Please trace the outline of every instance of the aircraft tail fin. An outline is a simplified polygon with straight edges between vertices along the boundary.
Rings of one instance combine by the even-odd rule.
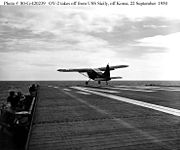
[[[104,70],[103,76],[106,78],[110,78],[110,70],[109,63],[106,67],[105,72]]]

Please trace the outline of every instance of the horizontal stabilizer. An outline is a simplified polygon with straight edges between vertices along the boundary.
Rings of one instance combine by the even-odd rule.
[[[111,77],[111,79],[122,79],[122,77]]]
[[[107,81],[107,79],[105,78],[95,78],[94,81]]]
[[[125,68],[129,66],[127,65],[118,65],[114,66],[109,66],[109,70],[114,70],[120,68]],[[106,70],[106,67],[102,67],[98,68],[99,70],[104,71]]]

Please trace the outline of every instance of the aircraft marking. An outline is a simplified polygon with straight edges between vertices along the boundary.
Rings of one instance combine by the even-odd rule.
[[[92,95],[90,93],[79,91],[75,92],[77,93],[87,95]]]
[[[172,108],[159,105],[155,104],[151,104],[151,103],[144,102],[137,100],[123,97],[115,95],[104,93],[99,92],[95,91],[93,91],[86,89],[82,87],[73,86],[72,88],[71,86],[71,88],[79,90],[86,92],[87,92],[97,95],[102,96],[104,97],[113,99],[124,102],[136,105],[143,107],[148,108],[162,112],[177,116],[180,116],[180,110]]]

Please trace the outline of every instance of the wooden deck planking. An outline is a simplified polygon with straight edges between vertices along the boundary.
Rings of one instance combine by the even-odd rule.
[[[158,149],[156,150],[165,149],[176,149],[180,148],[178,143],[179,139],[180,131],[177,125],[178,124],[172,125],[170,121],[166,123],[168,117],[148,110],[137,108],[137,114],[132,108],[132,111],[130,110],[131,106],[118,102],[101,103],[102,99],[98,99],[97,96],[95,100],[92,95],[92,98],[86,95],[82,96],[81,98],[94,106],[105,109],[107,111],[98,111],[76,99],[74,99],[68,95],[60,89],[49,88],[45,87],[41,87],[39,95],[39,100],[37,106],[36,115],[34,120],[33,125],[29,147],[28,149],[32,150],[47,149],[129,149],[146,149],[144,150],[153,149]],[[114,109],[120,103],[120,110],[128,110],[121,113]],[[91,102],[97,101],[96,105]],[[110,112],[112,113],[108,114],[105,112]],[[147,115],[142,115],[144,113]],[[171,130],[168,128],[171,127]],[[142,114],[138,113],[141,112]]]

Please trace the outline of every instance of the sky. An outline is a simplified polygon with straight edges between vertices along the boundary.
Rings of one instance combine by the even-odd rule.
[[[169,0],[167,6],[78,6],[19,6],[0,6],[0,80],[86,80],[86,78],[80,74],[76,73],[68,73],[58,72],[57,69],[62,68],[90,68],[105,67],[109,62],[109,65],[129,65],[129,67],[115,70],[111,72],[111,76],[122,76],[124,80],[180,80],[180,46],[179,42],[180,36],[180,21],[179,10],[180,2],[177,0]]]

